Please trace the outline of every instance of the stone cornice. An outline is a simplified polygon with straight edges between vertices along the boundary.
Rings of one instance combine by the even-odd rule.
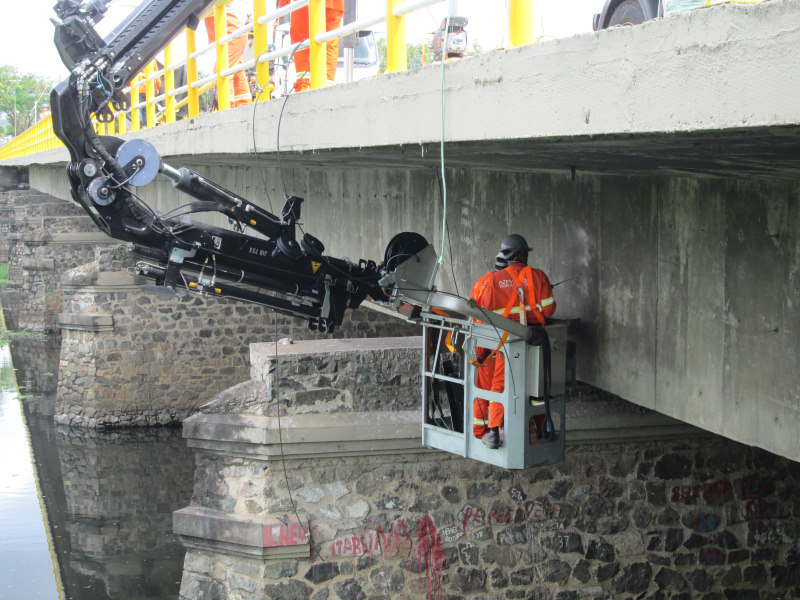
[[[115,240],[104,233],[100,231],[90,231],[86,232],[80,232],[58,233],[51,235],[49,244],[71,245],[92,244],[109,244],[120,245],[119,241]]]
[[[8,234],[8,240],[20,241],[28,245],[76,245],[99,244],[115,244],[119,245],[119,242],[110,238],[102,232],[98,231],[59,233],[43,233],[39,231],[35,232],[17,232]]]
[[[109,314],[68,313],[62,313],[57,316],[57,323],[61,329],[81,331],[97,332],[104,331],[113,331],[114,327],[113,316]]]
[[[279,518],[275,516],[259,517],[233,514],[201,507],[190,506],[173,512],[173,532],[179,535],[185,546],[208,552],[218,552],[254,558],[280,559],[291,558],[306,558],[310,556],[309,530],[307,518],[301,515],[299,520],[288,516]]]
[[[44,258],[42,259],[23,259],[21,262],[21,267],[26,270],[55,270],[55,263],[54,259],[50,258]]]
[[[148,283],[146,279],[129,274],[123,271],[103,271],[82,274],[72,279],[62,278],[62,289],[67,293],[85,292],[90,293],[115,293],[130,292],[141,293],[141,285]]]
[[[422,447],[420,433],[420,414],[416,411],[388,411],[377,413],[362,413],[346,412],[326,414],[305,414],[276,417],[224,414],[196,414],[183,421],[183,435],[189,447],[217,454],[253,458],[266,461],[284,458],[297,459],[351,456],[415,454],[434,451]]]

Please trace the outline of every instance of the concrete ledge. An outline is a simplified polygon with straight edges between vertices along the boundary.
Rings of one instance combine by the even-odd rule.
[[[440,451],[424,447],[421,440],[421,414],[417,411],[376,412],[291,415],[279,418],[248,415],[216,414],[196,414],[183,421],[183,435],[189,447],[220,455],[252,458],[267,461],[284,458],[297,459],[373,455],[410,456]],[[705,431],[676,420],[622,401],[589,403],[577,402],[567,404],[566,445],[571,446],[583,444],[659,440],[708,435]]]
[[[708,432],[665,416],[655,413],[651,416],[634,419],[628,419],[620,420],[612,418],[601,419],[567,418],[567,436],[565,442],[567,446],[600,442],[627,442],[684,438],[696,438],[702,436],[713,435]]]
[[[309,414],[273,417],[221,414],[196,414],[183,421],[183,434],[188,446],[214,453],[231,456],[250,457],[267,461],[284,457],[294,459],[373,455],[417,454],[432,451],[421,446],[421,417],[418,411],[395,411],[397,412]]]
[[[79,290],[94,293],[121,293],[130,292],[141,293],[141,286],[149,282],[144,278],[135,276],[123,271],[115,272],[102,272],[93,271],[62,278],[62,287],[65,292],[73,293]]]
[[[327,339],[307,340],[298,340],[286,345],[281,344],[277,345],[277,355],[281,357],[304,356],[322,354],[327,357],[338,354],[368,352],[372,351],[405,349],[420,350],[422,346],[422,336],[409,336],[407,337],[378,338]],[[264,357],[274,359],[276,346],[274,343],[253,343],[250,347],[251,361],[253,365]]]
[[[300,521],[287,515],[276,518],[257,518],[227,513],[200,507],[189,507],[173,512],[173,532],[180,536],[187,547],[205,551],[268,559],[310,558],[310,546],[307,534],[309,530],[307,519],[300,515]]]
[[[53,234],[49,243],[53,244],[70,245],[93,244],[120,244],[119,240],[115,240],[104,233],[100,231],[92,231],[88,232],[62,233]]]
[[[55,270],[55,263],[54,259],[22,259],[21,264],[22,268],[26,270]]]
[[[113,315],[104,314],[60,313],[57,317],[56,321],[60,328],[70,330],[95,332],[106,331],[114,331]]]

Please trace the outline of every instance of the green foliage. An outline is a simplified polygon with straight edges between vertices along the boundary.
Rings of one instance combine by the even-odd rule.
[[[4,263],[0,263],[0,289],[6,286],[7,277],[8,269],[8,264]]]
[[[22,74],[14,66],[2,65],[0,69],[0,113],[4,114],[8,122],[5,132],[0,129],[0,135],[14,135],[16,125],[16,134],[21,133],[38,121],[38,114],[44,103],[49,103],[49,93],[56,83],[52,80],[31,73]]]
[[[408,70],[412,70],[423,66],[421,48],[419,45],[407,44],[407,52]],[[379,58],[380,72],[386,72],[387,68],[386,59],[386,38],[377,38],[376,45]],[[430,64],[434,59],[432,49],[426,45],[425,48],[425,64]]]
[[[37,332],[21,331],[9,331],[1,327],[0,328],[0,347],[5,346],[13,340],[17,338],[29,338],[33,337],[36,338],[43,337],[47,334]]]
[[[413,70],[422,66],[430,64],[436,60],[431,46],[427,42],[419,45],[411,44],[407,44],[407,58],[408,70]],[[386,38],[377,38],[376,43],[380,64],[380,72],[386,72]],[[484,51],[481,45],[476,42],[472,46],[467,55],[473,55],[483,53]],[[423,60],[423,47],[424,49],[424,63]]]
[[[408,69],[412,70],[431,63],[435,60],[432,47],[427,44],[417,45],[407,44],[407,51]],[[424,51],[424,63],[423,60],[423,49]]]
[[[473,43],[471,49],[466,54],[470,56],[484,53],[484,49],[480,43],[476,41],[476,42]]]
[[[386,38],[381,37],[376,40],[376,48],[378,53],[379,61],[379,70],[381,73],[385,73],[387,68],[386,65],[386,57],[387,53],[386,46]]]

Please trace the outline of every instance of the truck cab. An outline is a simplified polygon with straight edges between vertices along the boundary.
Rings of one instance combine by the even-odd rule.
[[[602,12],[594,15],[593,28],[596,31],[614,26],[641,24],[646,21],[661,16],[660,0],[606,0]]]

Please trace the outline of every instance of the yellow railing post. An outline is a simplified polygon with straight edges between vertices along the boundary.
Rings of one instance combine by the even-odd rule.
[[[407,71],[406,25],[404,17],[396,17],[393,12],[394,6],[400,4],[402,0],[387,0],[387,12],[386,16],[387,34],[386,59],[388,72]]]
[[[254,0],[253,13],[254,41],[254,54],[256,59],[268,49],[268,43],[267,28],[266,24],[260,24],[258,20],[266,14],[266,4],[265,0]],[[257,100],[262,101],[270,99],[269,78],[269,62],[260,63],[256,62],[256,75],[258,86],[261,91],[257,94]]]
[[[172,42],[164,48],[164,83],[165,105],[165,123],[172,123],[176,121],[175,108],[176,101],[175,96],[171,95],[174,90],[174,71],[170,70],[172,63]]]
[[[215,45],[216,45],[217,99],[218,111],[226,110],[230,108],[230,77],[224,77],[220,74],[228,68],[228,55],[227,44],[220,43],[220,40],[227,35],[227,28],[226,7],[224,3],[219,0],[214,7]]]
[[[512,46],[517,47],[533,43],[534,39],[534,16],[533,0],[510,0],[509,9],[509,36]]]
[[[142,77],[140,73],[133,81],[131,85],[130,92],[131,120],[131,131],[135,132],[139,131],[141,125],[140,120],[140,108],[133,108],[140,102],[140,86],[134,84],[139,82]]]
[[[127,131],[127,124],[126,113],[121,110],[117,114],[117,130],[119,134],[125,134]]]
[[[309,0],[308,12],[309,14],[309,49],[310,71],[310,85],[311,89],[315,89],[323,87],[327,84],[326,49],[326,42],[318,43],[315,38],[318,34],[325,33],[326,29],[325,6],[325,0]]]
[[[187,94],[188,102],[188,117],[192,119],[199,115],[199,93],[197,88],[192,87],[192,84],[197,81],[198,77],[197,66],[197,58],[190,58],[196,50],[196,32],[190,29],[186,29],[187,77],[188,90]]]
[[[154,65],[152,60],[145,68],[145,75],[146,79],[145,86],[146,116],[146,127],[150,128],[154,127],[156,122],[155,107],[153,100],[155,96],[155,86],[154,81],[150,79],[154,72]]]

